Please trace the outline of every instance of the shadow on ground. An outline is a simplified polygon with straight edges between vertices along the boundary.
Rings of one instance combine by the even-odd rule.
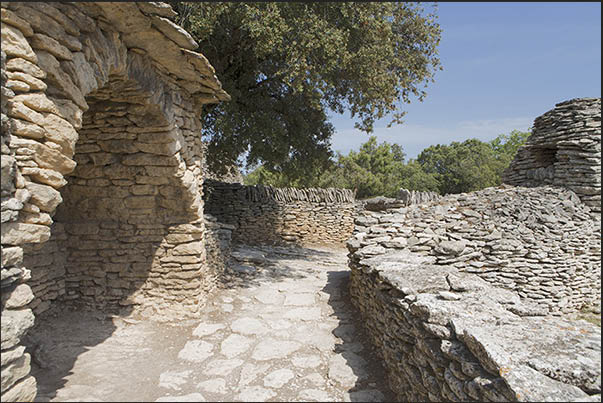
[[[340,353],[357,378],[356,382],[349,390],[349,397],[351,402],[362,402],[381,401],[388,402],[395,401],[395,396],[388,387],[386,373],[381,360],[364,329],[360,314],[352,304],[349,291],[350,270],[344,271],[329,271],[327,283],[322,291],[329,294],[328,304],[333,308],[333,314],[339,321],[338,327],[333,330],[333,334],[342,341],[335,346],[335,352]]]

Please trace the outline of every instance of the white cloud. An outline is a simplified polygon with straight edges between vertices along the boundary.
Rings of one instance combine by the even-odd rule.
[[[435,144],[448,144],[454,141],[461,142],[471,138],[476,138],[483,141],[490,141],[500,134],[507,134],[515,129],[524,131],[531,127],[534,118],[523,117],[486,120],[461,121],[452,126],[443,128],[414,124],[404,124],[393,128],[381,127],[376,127],[372,135],[376,135],[378,143],[384,142],[401,144],[408,158],[415,158],[423,149]],[[360,145],[369,139],[369,135],[356,129],[337,130],[332,139],[332,148],[346,155],[349,151],[359,149]]]

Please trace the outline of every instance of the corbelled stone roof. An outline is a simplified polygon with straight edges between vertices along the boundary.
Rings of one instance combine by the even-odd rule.
[[[216,76],[214,69],[206,58],[200,53],[195,51],[199,46],[186,31],[172,21],[177,14],[169,4],[161,2],[93,2],[89,3],[75,3],[80,8],[86,10],[86,14],[110,21],[113,26],[122,33],[122,40],[129,49],[139,49],[145,52],[154,60],[166,69],[168,73],[176,79],[178,83],[202,103],[213,103],[230,100],[230,96],[223,90],[220,82]],[[84,25],[79,28],[84,30]]]

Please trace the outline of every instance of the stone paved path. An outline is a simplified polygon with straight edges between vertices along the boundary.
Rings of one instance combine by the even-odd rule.
[[[348,276],[346,251],[325,249],[243,248],[233,254],[242,262],[224,281],[224,286],[207,305],[201,320],[151,329],[149,323],[129,321],[106,331],[110,335],[97,342],[89,341],[84,353],[75,358],[71,369],[60,379],[49,379],[40,368],[40,401],[71,400],[105,401],[134,400],[167,401],[391,401],[393,397],[387,388],[383,371],[360,327],[347,295]],[[47,347],[48,361],[60,359],[61,345],[55,343],[54,347]],[[63,340],[69,348],[77,341]]]

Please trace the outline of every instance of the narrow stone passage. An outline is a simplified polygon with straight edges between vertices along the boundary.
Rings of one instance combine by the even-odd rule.
[[[36,368],[39,385],[38,401],[78,400],[108,401],[391,401],[393,396],[387,387],[383,370],[362,330],[348,296],[349,274],[345,249],[264,247],[260,248],[244,247],[232,253],[240,262],[224,279],[219,290],[205,308],[201,319],[174,324],[160,324],[115,318],[111,321],[99,321],[93,318],[86,318],[93,323],[87,326],[66,329],[56,322],[47,329],[43,350],[49,362],[57,363],[56,371]]]

